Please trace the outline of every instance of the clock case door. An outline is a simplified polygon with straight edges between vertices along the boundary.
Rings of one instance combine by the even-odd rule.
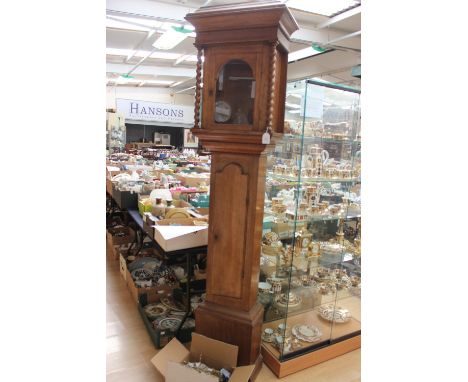
[[[205,74],[203,92],[204,111],[202,117],[202,125],[204,129],[233,132],[238,131],[243,133],[250,132],[254,132],[263,133],[266,127],[267,117],[268,95],[269,91],[270,47],[268,44],[259,43],[246,46],[242,45],[232,44],[228,47],[224,46],[214,46],[206,50],[204,69]],[[223,67],[231,61],[240,61],[244,62],[250,66],[255,86],[252,118],[251,119],[252,123],[245,123],[241,124],[231,123],[221,123],[215,122],[215,110],[218,76]],[[224,96],[225,100],[234,99],[241,95],[232,93]],[[282,67],[283,55],[278,55],[278,62],[277,60],[278,72]],[[278,80],[275,87],[275,93],[278,93],[279,87]],[[276,128],[276,120],[282,120],[274,115],[274,122]],[[278,112],[284,115],[284,108]],[[232,110],[233,115],[237,110]],[[273,131],[278,131],[274,127]],[[279,101],[277,98],[275,103]]]

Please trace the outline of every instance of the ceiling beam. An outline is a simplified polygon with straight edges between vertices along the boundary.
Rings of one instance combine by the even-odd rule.
[[[107,0],[106,5],[106,13],[109,15],[116,15],[139,18],[150,19],[155,19],[163,21],[172,21],[182,23],[187,23],[184,18],[186,14],[195,10],[195,8],[179,5],[164,3],[160,3],[156,1],[144,0]]]
[[[190,68],[174,67],[155,66],[151,66],[141,65],[134,70],[132,74],[139,75],[168,76],[185,77],[193,77],[197,74],[195,68],[191,69]],[[135,65],[108,63],[107,62],[106,68],[106,72],[111,73],[126,74],[133,69]]]
[[[339,37],[328,41],[328,44],[333,44],[340,41],[345,40],[347,40],[361,35],[361,31],[360,30],[349,34],[343,35]]]
[[[291,38],[293,42],[295,42],[310,45],[313,43],[324,44],[324,45],[328,44],[332,41],[342,41],[346,38],[346,42],[345,46],[352,49],[361,49],[361,40],[357,33],[356,35],[351,34],[343,35],[343,32],[332,29],[322,30],[315,30],[301,27],[301,28],[292,34]]]
[[[317,25],[317,29],[322,29],[326,27],[328,27],[336,23],[351,17],[357,14],[361,13],[361,6],[356,6],[358,7],[353,8],[348,11],[342,13],[330,18],[327,20]]]

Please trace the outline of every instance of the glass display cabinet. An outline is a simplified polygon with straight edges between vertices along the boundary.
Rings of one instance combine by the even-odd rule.
[[[310,80],[288,83],[286,93],[284,134],[267,158],[267,170],[263,232],[258,299],[264,306],[264,323],[262,327],[262,352],[265,363],[280,377],[360,347],[360,288],[361,284],[360,227],[360,95],[358,90]]]

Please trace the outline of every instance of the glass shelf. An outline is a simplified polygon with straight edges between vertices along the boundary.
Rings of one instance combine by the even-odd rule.
[[[284,222],[287,224],[299,224],[315,222],[328,221],[337,220],[341,219],[348,220],[359,218],[361,217],[361,213],[358,213],[354,214],[341,215],[327,216],[311,216],[306,219],[302,220],[288,220]]]
[[[284,135],[282,138],[283,140],[291,142],[300,142],[303,138],[303,142],[307,144],[308,143],[320,143],[324,142],[329,143],[335,143],[339,144],[343,143],[350,144],[354,144],[358,145],[361,144],[360,138],[359,140],[353,140],[352,138],[340,139],[332,138],[328,138],[316,136],[307,136],[301,137],[303,136],[288,135]]]
[[[361,183],[361,177],[353,178],[312,178],[302,177],[299,181],[297,176],[289,175],[280,175],[268,172],[267,177],[272,179],[279,180],[286,182],[290,185],[304,184],[321,183]]]

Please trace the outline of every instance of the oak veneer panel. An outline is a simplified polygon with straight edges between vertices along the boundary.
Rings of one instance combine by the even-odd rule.
[[[210,250],[214,253],[216,253],[211,264],[213,268],[221,271],[212,273],[213,282],[217,287],[213,294],[240,299],[242,296],[242,284],[238,282],[242,277],[244,262],[246,218],[247,192],[248,176],[242,173],[242,169],[238,164],[230,163],[215,175],[215,185],[217,192],[216,206],[210,219],[218,223],[212,231],[213,239]],[[236,210],[238,213],[231,213]]]
[[[284,377],[302,370],[337,357],[357,349],[361,347],[361,335],[357,336],[326,347],[303,355],[281,363],[277,358],[263,346],[261,351],[265,364],[280,378]]]

